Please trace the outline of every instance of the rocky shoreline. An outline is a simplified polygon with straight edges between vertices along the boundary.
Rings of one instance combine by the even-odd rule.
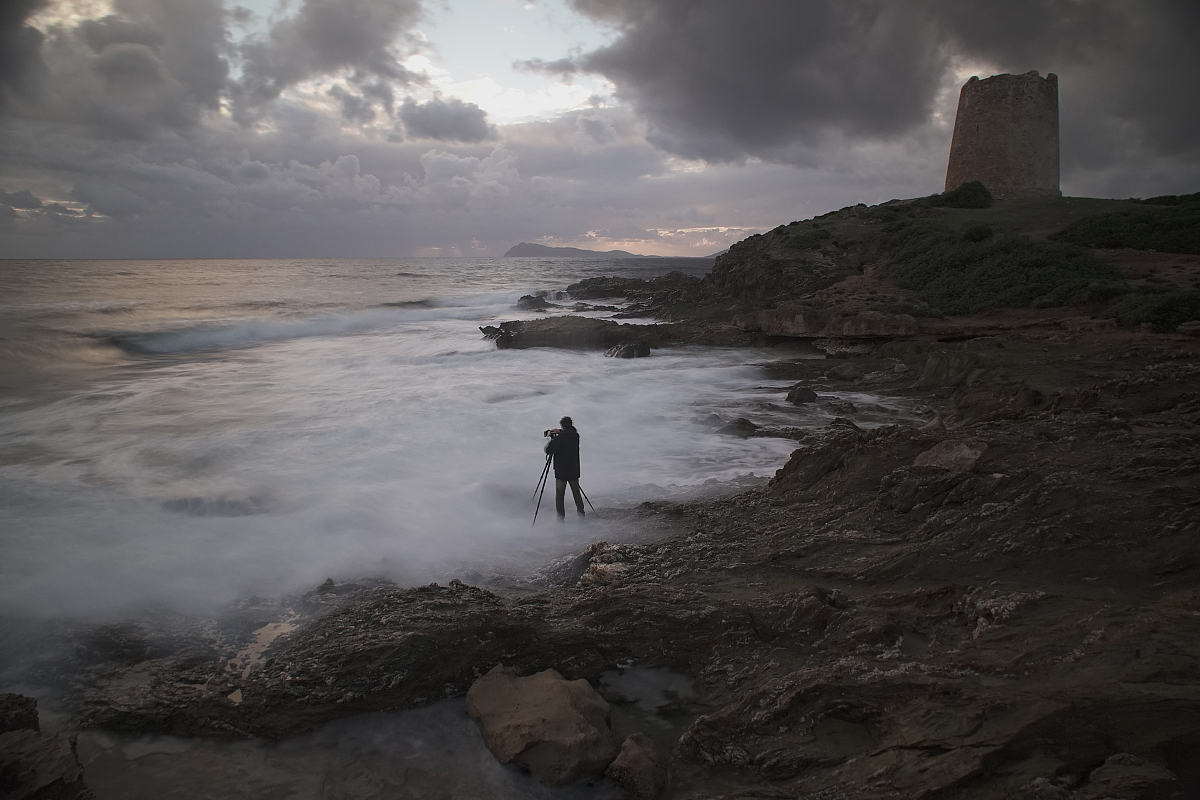
[[[524,586],[450,584],[403,589],[385,582],[325,585],[285,606],[249,601],[212,626],[181,625],[156,637],[134,624],[86,631],[72,663],[29,673],[63,689],[74,728],[198,735],[284,737],[353,713],[413,707],[461,694],[497,664],[523,675],[550,670],[597,685],[603,674],[626,665],[668,668],[693,680],[699,699],[663,707],[681,731],[670,748],[668,798],[733,798],[1139,800],[1200,797],[1200,341],[1188,328],[1119,327],[1090,305],[1002,308],[974,315],[920,317],[919,298],[891,283],[888,250],[865,234],[856,240],[827,220],[825,228],[802,225],[808,244],[838,241],[838,257],[817,249],[780,267],[780,237],[734,248],[703,281],[673,276],[657,284],[572,287],[575,299],[622,298],[665,320],[655,327],[557,317],[495,328],[499,346],[660,347],[684,343],[761,343],[769,337],[805,336],[829,354],[826,374],[797,383],[792,403],[839,385],[908,399],[928,412],[919,420],[860,429],[852,409],[824,430],[771,432],[796,438],[798,448],[767,486],[712,501],[647,504],[629,513],[630,524],[660,528],[661,539],[645,544],[599,542]],[[846,226],[865,229],[874,210],[851,210]]]

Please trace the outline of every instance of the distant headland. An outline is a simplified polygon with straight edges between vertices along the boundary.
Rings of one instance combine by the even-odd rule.
[[[571,247],[556,247],[530,243],[522,242],[510,248],[503,257],[539,257],[552,256],[558,258],[657,258],[660,256],[651,256],[636,254],[621,250],[601,251],[596,251]]]

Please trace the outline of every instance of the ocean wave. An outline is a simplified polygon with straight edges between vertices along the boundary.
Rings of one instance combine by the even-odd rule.
[[[155,331],[96,333],[94,337],[135,355],[162,355],[200,353],[232,349],[243,349],[274,342],[313,337],[329,337],[364,334],[387,330],[409,323],[426,323],[447,320],[481,320],[489,318],[497,312],[493,306],[466,306],[435,307],[419,305],[407,305],[369,311],[288,319],[253,319]]]

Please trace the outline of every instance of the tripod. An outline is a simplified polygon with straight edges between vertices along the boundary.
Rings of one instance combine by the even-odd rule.
[[[553,457],[552,455],[548,455],[537,486],[535,486],[534,494],[537,498],[537,503],[533,520],[533,525],[536,526],[536,520],[540,507]],[[595,514],[594,506],[580,485],[579,489],[581,493]]]
[[[535,487],[534,495],[537,496],[537,503],[533,520],[533,525],[535,526],[537,517],[545,487],[553,456],[547,455],[545,465],[538,482],[538,486]]]

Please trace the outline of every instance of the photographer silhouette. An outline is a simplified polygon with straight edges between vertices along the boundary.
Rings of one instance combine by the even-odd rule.
[[[556,511],[560,521],[565,520],[565,490],[569,483],[579,516],[582,519],[585,515],[583,496],[579,485],[580,469],[579,447],[580,437],[570,417],[563,417],[560,421],[561,428],[548,430],[543,433],[551,439],[545,447],[544,452],[553,459],[553,465],[556,482]]]

